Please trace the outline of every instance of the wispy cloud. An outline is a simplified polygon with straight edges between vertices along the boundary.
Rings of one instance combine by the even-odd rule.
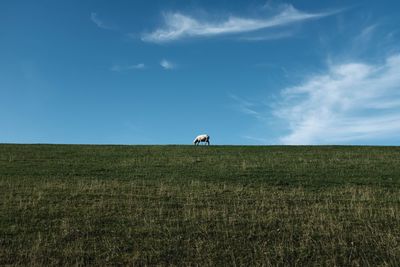
[[[372,24],[374,25],[370,25],[363,28],[359,34],[354,37],[353,42],[353,50],[363,50],[369,47],[370,47],[370,42],[372,39],[374,34],[376,34],[377,29],[379,25],[377,24]]]
[[[129,66],[130,69],[145,69],[146,67],[143,63],[139,63],[139,64]]]
[[[165,59],[163,59],[162,61],[161,59],[160,66],[167,70],[175,69],[176,67],[177,66],[173,63]]]
[[[145,64],[141,63],[138,64],[125,66],[122,66],[117,64],[112,66],[110,69],[112,71],[118,72],[132,70],[142,70],[146,68]]]
[[[368,26],[363,29],[359,35],[358,38],[362,40],[368,40],[372,37],[371,36],[378,26],[378,24],[374,24],[369,26]]]
[[[285,32],[271,33],[262,35],[246,36],[242,36],[238,38],[240,40],[252,42],[250,41],[264,41],[277,40],[291,37],[295,34],[293,32],[287,31]]]
[[[261,114],[260,113],[257,109],[257,104],[248,100],[242,98],[238,96],[233,94],[229,94],[229,97],[235,101],[235,106],[239,112],[244,113],[242,114],[250,115],[258,119],[262,118]]]
[[[284,144],[316,144],[367,143],[376,142],[381,143],[390,138],[396,137],[400,131],[400,55],[395,55],[387,58],[383,64],[370,64],[354,62],[332,65],[326,74],[312,76],[306,81],[298,86],[285,89],[282,93],[282,102],[275,108],[274,115],[288,123],[290,133],[280,137],[280,142]]]
[[[90,16],[91,21],[96,24],[99,28],[104,29],[111,30],[115,28],[111,26],[106,24],[101,20],[99,18],[97,14],[98,13],[92,12]]]
[[[278,14],[265,18],[245,18],[233,16],[217,21],[210,21],[202,20],[180,13],[168,13],[164,14],[165,25],[154,31],[142,35],[142,40],[148,42],[153,42],[158,43],[172,41],[184,38],[197,37],[203,37],[249,32],[268,28],[272,28],[306,20],[321,18],[337,13],[338,11],[331,12],[311,13],[303,12],[298,10],[291,5],[282,5]]]

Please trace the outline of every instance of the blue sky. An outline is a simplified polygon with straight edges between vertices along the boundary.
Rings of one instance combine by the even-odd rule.
[[[100,144],[190,144],[197,134],[208,133],[213,144],[349,144],[400,145],[400,17],[398,13],[400,1],[192,1],[188,0],[164,1],[33,1],[3,0],[0,6],[0,143],[77,143]]]

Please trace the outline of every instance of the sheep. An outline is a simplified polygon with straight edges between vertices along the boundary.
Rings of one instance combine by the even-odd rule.
[[[211,138],[206,134],[201,134],[203,135],[199,135],[194,139],[193,144],[196,145],[201,144],[199,143],[203,142],[208,145],[210,145],[209,139]]]

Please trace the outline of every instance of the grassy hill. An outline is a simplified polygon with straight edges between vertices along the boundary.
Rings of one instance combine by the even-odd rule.
[[[400,265],[400,147],[395,147],[280,146],[266,147],[214,146],[207,147],[181,146],[97,146],[75,145],[4,145],[0,146],[0,265],[118,265],[298,265],[357,266]]]

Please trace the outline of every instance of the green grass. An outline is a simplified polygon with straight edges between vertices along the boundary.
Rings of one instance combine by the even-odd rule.
[[[268,147],[212,146],[208,147],[178,146],[93,146],[71,145],[0,145],[0,265],[213,265],[246,266],[250,265],[311,266],[400,266],[400,147],[395,147],[278,146]]]

